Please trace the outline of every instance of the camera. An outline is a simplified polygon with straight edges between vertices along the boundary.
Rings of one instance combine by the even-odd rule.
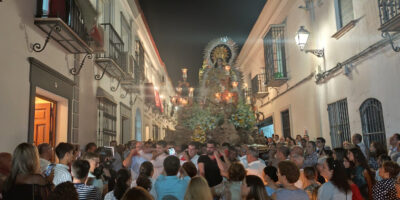
[[[94,170],[93,175],[97,177],[95,178],[98,179],[104,174],[104,169],[108,169],[111,173],[112,169],[112,163],[114,162],[113,153],[113,148],[111,147],[99,147],[97,151],[98,155],[99,153],[100,162],[98,167]]]

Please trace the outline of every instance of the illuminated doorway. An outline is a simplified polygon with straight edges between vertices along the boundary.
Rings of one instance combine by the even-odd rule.
[[[35,96],[35,103],[34,126],[34,136],[33,138],[35,146],[44,143],[50,144],[53,148],[55,145],[56,119],[57,106],[55,101],[41,96]]]

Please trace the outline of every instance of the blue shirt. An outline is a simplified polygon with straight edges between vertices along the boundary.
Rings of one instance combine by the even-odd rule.
[[[134,177],[131,178],[136,179],[139,174],[140,167],[142,163],[146,161],[146,159],[138,155],[132,157],[132,160],[130,168],[134,173]]]
[[[185,195],[186,189],[190,181],[191,180],[189,176],[186,176],[182,179],[180,179],[176,176],[168,176],[160,175],[157,179],[155,183],[155,188],[157,195],[157,200],[162,200],[163,197],[169,195],[176,197],[179,200],[183,200]]]

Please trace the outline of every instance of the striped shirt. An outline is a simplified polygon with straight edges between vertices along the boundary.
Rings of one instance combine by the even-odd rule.
[[[100,191],[96,188],[94,186],[90,186],[80,183],[79,183],[74,184],[74,185],[77,191],[79,198],[79,200],[100,200],[102,199],[102,195]]]
[[[69,167],[67,165],[61,164],[57,164],[54,168],[54,173],[53,184],[56,186],[64,182],[72,182],[72,178],[70,173],[69,171]]]

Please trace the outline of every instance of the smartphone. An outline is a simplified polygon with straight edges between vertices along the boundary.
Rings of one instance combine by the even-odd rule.
[[[170,148],[168,149],[169,155],[175,155],[176,153],[176,152],[174,148]]]

